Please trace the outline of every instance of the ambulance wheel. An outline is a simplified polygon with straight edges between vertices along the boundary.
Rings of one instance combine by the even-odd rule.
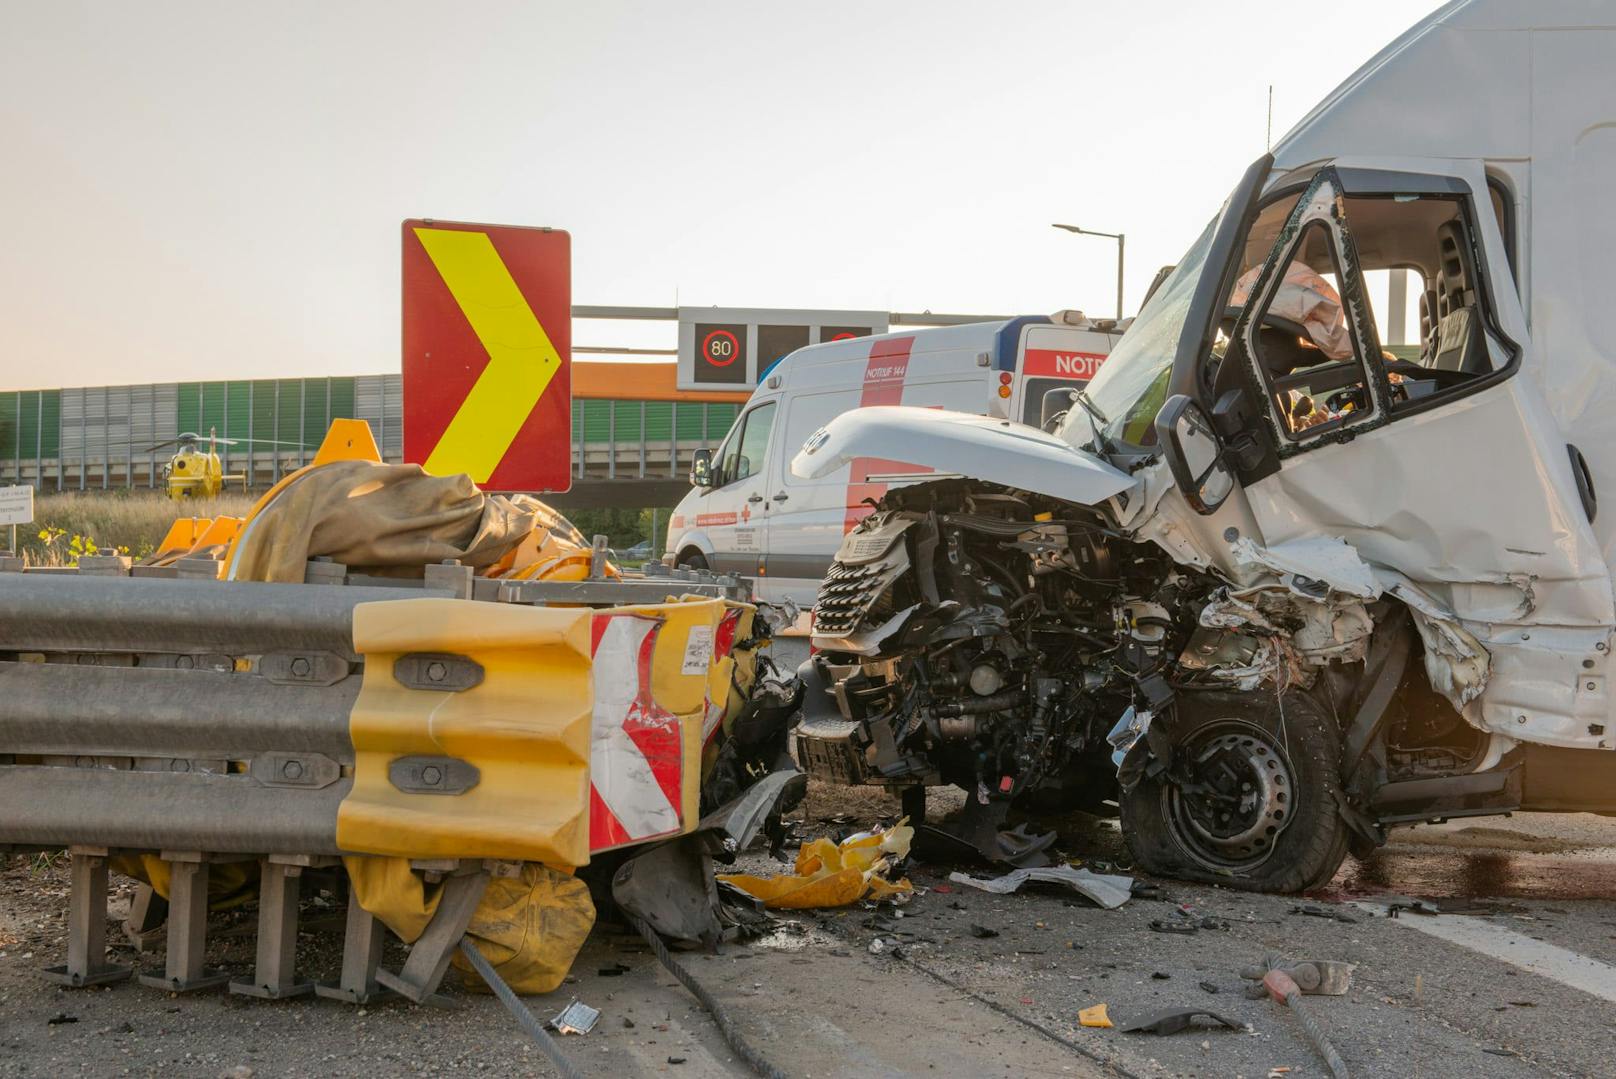
[[[1346,856],[1350,833],[1338,809],[1340,737],[1332,717],[1306,694],[1286,693],[1282,704],[1273,692],[1186,695],[1180,698],[1171,722],[1174,762],[1168,770],[1138,783],[1120,802],[1122,828],[1137,866],[1153,874],[1271,893],[1300,892],[1327,884]]]
[[[701,570],[709,569],[709,565],[704,555],[698,550],[692,548],[681,552],[676,563],[677,567]]]

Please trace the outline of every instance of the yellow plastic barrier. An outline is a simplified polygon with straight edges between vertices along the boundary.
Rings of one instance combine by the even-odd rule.
[[[592,704],[590,676],[590,611],[425,598],[358,605],[354,610],[354,648],[366,657],[363,686],[349,718],[355,753],[354,785],[338,810],[337,841],[344,850],[415,857],[489,857],[576,866],[588,862],[588,768]],[[480,684],[457,691],[406,687],[395,675],[396,661],[413,652],[469,657],[484,670]],[[469,763],[481,773],[474,787],[461,793],[411,793],[396,786],[390,774],[395,761],[409,757],[449,758]]]

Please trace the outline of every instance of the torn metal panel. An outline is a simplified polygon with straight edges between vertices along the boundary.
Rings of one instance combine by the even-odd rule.
[[[1480,696],[1486,688],[1491,665],[1491,657],[1486,647],[1462,625],[1455,614],[1401,574],[1382,568],[1376,574],[1387,592],[1408,606],[1424,645],[1426,674],[1432,688],[1446,697],[1463,713],[1470,702]]]
[[[1264,547],[1243,536],[1230,544],[1236,559],[1242,563],[1264,567],[1281,575],[1287,586],[1312,595],[1311,582],[1322,582],[1335,591],[1367,600],[1377,599],[1382,590],[1371,568],[1351,545],[1337,537],[1308,537]]]

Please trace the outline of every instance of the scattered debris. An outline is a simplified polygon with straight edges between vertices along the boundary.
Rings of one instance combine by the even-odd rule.
[[[988,927],[973,923],[969,927],[969,931],[973,937],[981,939],[988,939],[1000,936],[999,931]]]
[[[1152,973],[1151,978],[1154,980],[1169,980],[1172,976],[1165,972],[1157,971]]]
[[[1148,928],[1152,931],[1163,933],[1185,935],[1197,933],[1199,928],[1195,923],[1187,921],[1157,920],[1149,921]]]
[[[549,1026],[557,1032],[564,1035],[569,1034],[586,1035],[594,1028],[600,1016],[600,1011],[583,1003],[574,997],[568,1005],[549,1022]]]
[[[687,1058],[680,1056],[670,1056],[667,1057],[667,1063],[671,1065],[680,1065],[687,1062]]]
[[[801,845],[792,874],[764,878],[746,874],[721,875],[718,879],[762,901],[768,909],[801,909],[845,906],[863,899],[906,899],[915,890],[907,878],[889,882],[883,874],[907,857],[915,831],[903,820],[890,829],[857,833],[837,843],[822,837]]]
[[[1067,866],[1054,866],[1017,869],[998,878],[976,878],[961,872],[952,873],[949,879],[954,882],[997,894],[1013,893],[1030,881],[1065,885],[1087,897],[1106,909],[1114,909],[1123,905],[1131,896],[1132,877],[1095,874],[1086,869]]]
[[[607,977],[618,977],[633,970],[629,966],[620,962],[615,962],[607,967],[599,968],[597,971],[598,976]]]
[[[1114,1025],[1108,1014],[1108,1009],[1106,1003],[1101,1003],[1079,1010],[1079,1024],[1084,1027],[1109,1029]]]
[[[1209,981],[1200,981],[1198,984],[1199,988],[1210,994],[1217,994],[1221,991],[1217,985]]]
[[[78,1017],[64,1012],[60,1012],[51,1017],[47,1021],[47,1025],[53,1026],[57,1025],[77,1023],[79,1021]]]
[[[1387,897],[1386,917],[1395,919],[1403,911],[1429,916],[1433,916],[1439,913],[1438,907],[1428,901],[1403,897]]]
[[[1176,1008],[1159,1012],[1137,1020],[1126,1022],[1117,1029],[1124,1033],[1148,1033],[1162,1035],[1171,1035],[1191,1027],[1193,1019],[1198,1016],[1204,1016],[1216,1023],[1233,1030],[1244,1031],[1247,1026],[1207,1010],[1198,1008]]]
[[[1327,907],[1310,904],[1292,906],[1289,912],[1292,915],[1300,915],[1323,918],[1349,924],[1357,924],[1358,919],[1342,911]]]
[[[1491,1055],[1503,1057],[1517,1057],[1520,1055],[1515,1051],[1504,1048],[1495,1048],[1483,1047],[1482,1052]]]
[[[636,1025],[633,1020],[626,1016],[622,1017],[623,1029],[635,1029]]]
[[[1353,964],[1339,961],[1321,960],[1293,961],[1270,954],[1260,967],[1247,967],[1241,971],[1241,978],[1260,980],[1260,987],[1255,995],[1260,996],[1264,990],[1275,1001],[1286,1006],[1295,1014],[1315,1048],[1328,1066],[1334,1079],[1349,1079],[1345,1063],[1302,1000],[1303,994],[1342,995],[1349,989]]]

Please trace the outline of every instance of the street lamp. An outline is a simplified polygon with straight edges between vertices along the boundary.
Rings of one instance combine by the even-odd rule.
[[[1124,309],[1124,278],[1125,234],[1104,232],[1084,229],[1074,225],[1054,223],[1053,227],[1077,234],[1116,239],[1118,248],[1117,257],[1117,283],[1116,317],[1119,322],[1123,319]]]

